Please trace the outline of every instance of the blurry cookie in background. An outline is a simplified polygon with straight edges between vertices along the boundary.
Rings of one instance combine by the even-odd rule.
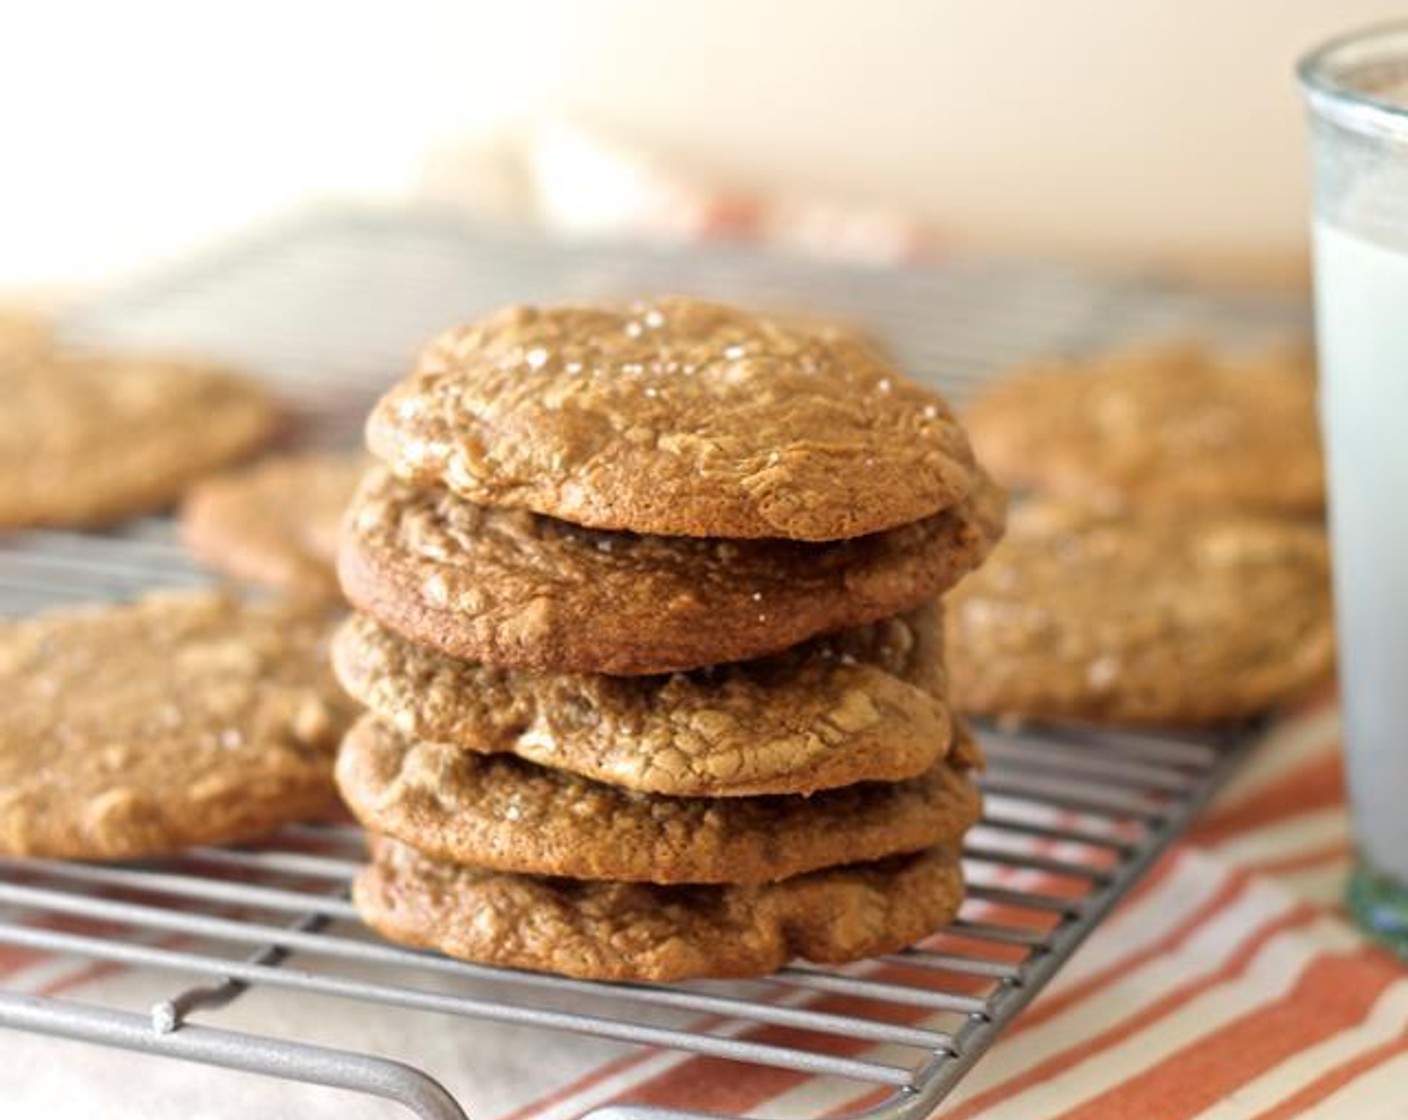
[[[359,454],[309,453],[267,459],[247,467],[215,475],[197,482],[186,495],[181,508],[180,531],[183,542],[202,562],[234,579],[273,587],[294,595],[334,600],[341,597],[334,568],[342,515],[367,464]]]
[[[1243,720],[1290,701],[1331,677],[1334,661],[1328,550],[1324,533],[1313,525],[1234,514],[1126,515],[1093,512],[1051,501],[1020,506],[1010,518],[1008,534],[984,566],[949,594],[946,635],[952,700],[957,710],[991,716],[1173,726],[1213,725]]]
[[[106,523],[163,508],[173,502],[193,479],[241,458],[268,441],[277,429],[278,413],[272,396],[255,382],[225,369],[199,362],[152,356],[59,351],[42,349],[0,356],[0,528],[45,525],[85,526]]]
[[[153,594],[131,604],[64,609],[0,625],[0,785],[0,854],[89,859],[129,858],[169,853],[185,846],[251,840],[289,822],[329,816],[339,811],[333,780],[334,749],[351,720],[352,707],[333,679],[326,654],[330,620],[320,608],[268,602],[250,605],[210,591]]]
[[[971,402],[965,417],[975,448],[998,481],[1013,487],[1104,506],[1234,509],[1293,516],[1320,514],[1324,507],[1324,475],[1315,405],[1316,382],[1309,349],[1287,346],[1248,356],[1225,356],[1193,343],[1172,343],[1035,366],[1000,381]]]
[[[45,351],[54,345],[51,326],[47,319],[36,311],[17,306],[5,305],[0,307],[0,362],[9,357]]]

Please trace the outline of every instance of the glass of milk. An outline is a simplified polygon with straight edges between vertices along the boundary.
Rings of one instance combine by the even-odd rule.
[[[1347,774],[1358,859],[1349,888],[1350,907],[1360,923],[1408,954],[1408,23],[1378,28],[1330,42],[1301,60],[1298,73],[1309,104],[1315,186],[1314,227],[1316,323],[1320,366],[1320,410],[1328,457],[1329,495]]]

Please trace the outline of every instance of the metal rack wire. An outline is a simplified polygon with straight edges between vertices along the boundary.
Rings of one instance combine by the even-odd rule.
[[[347,900],[347,881],[360,860],[361,837],[353,827],[290,828],[259,847],[193,850],[174,860],[116,865],[0,860],[0,943],[171,974],[171,995],[148,1008],[117,1009],[0,992],[0,1025],[357,1091],[390,1099],[435,1120],[465,1115],[430,1072],[378,1056],[207,1024],[253,988],[313,993],[344,1001],[354,1014],[374,1014],[378,1006],[566,1032],[836,1078],[878,1090],[855,1116],[904,1120],[926,1116],[1182,830],[1240,757],[1247,736],[1198,740],[1149,735],[985,728],[987,816],[964,847],[970,892],[957,921],[919,946],[877,961],[838,969],[796,965],[762,981],[673,985],[601,984],[479,966],[385,944],[366,934]],[[872,272],[727,251],[694,254],[587,247],[566,249],[465,230],[443,219],[342,211],[302,217],[228,251],[138,283],[78,314],[68,326],[86,339],[191,346],[269,371],[308,419],[305,440],[345,442],[371,394],[401,367],[414,340],[431,328],[514,298],[679,289],[840,313],[875,328],[906,362],[959,396],[993,369],[1037,352],[1088,346],[1155,329],[1280,331],[1299,322],[1299,309],[1274,301],[1230,303],[1134,282],[1119,283],[1056,265],[958,259],[936,268]],[[53,603],[127,598],[149,587],[197,585],[205,579],[175,544],[169,521],[158,517],[104,533],[29,532],[0,539],[0,613],[23,614]],[[596,1110],[601,1118],[664,1120],[662,1109],[629,1103]],[[756,1026],[786,1028],[785,1042],[748,1037]],[[848,996],[842,1011],[824,1001]]]
[[[859,970],[793,966],[764,981],[730,986],[601,984],[471,965],[370,940],[358,925],[345,890],[359,859],[360,835],[350,827],[293,828],[258,848],[195,850],[178,859],[129,866],[0,860],[0,903],[26,916],[0,925],[0,943],[170,972],[174,994],[142,1013],[124,1013],[33,997],[0,994],[0,1024],[383,1095],[436,1120],[464,1115],[429,1074],[384,1059],[187,1023],[191,1013],[220,1009],[252,986],[316,993],[350,1001],[571,1032],[845,1079],[893,1090],[871,1115],[901,1117],[926,1115],[1063,963],[1193,815],[1238,757],[1236,743],[1195,743],[1148,737],[990,732],[989,812],[964,849],[968,872],[976,881],[957,921],[926,943]],[[739,1024],[781,1026],[850,1045],[780,1045],[733,1036]],[[820,992],[866,999],[866,1015],[817,1010],[795,1000]],[[664,1008],[712,1017],[705,1026],[656,1027],[640,1020],[641,1010]],[[589,1013],[556,1008],[552,996],[591,994],[603,1009]],[[489,998],[444,991],[439,982],[449,978],[491,983]],[[393,969],[395,982],[366,982],[345,970],[361,963]],[[904,1061],[845,1056],[883,1045],[904,1050]],[[105,933],[72,932],[71,919],[101,922]],[[655,1115],[655,1110],[616,1107],[613,1115]],[[1114,750],[1121,764],[1111,771],[1102,756]]]

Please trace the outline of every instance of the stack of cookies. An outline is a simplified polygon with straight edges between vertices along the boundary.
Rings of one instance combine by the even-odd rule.
[[[974,462],[966,437],[941,399],[907,381],[855,336],[796,330],[722,306],[671,298],[627,307],[514,308],[433,342],[414,375],[387,393],[368,422],[369,447],[381,462],[366,475],[347,515],[338,566],[344,590],[357,611],[334,640],[334,666],[343,685],[370,710],[344,740],[336,774],[346,802],[372,834],[372,863],[357,879],[354,898],[366,921],[389,937],[469,959],[595,978],[652,979],[766,974],[795,956],[835,963],[897,949],[951,918],[963,892],[957,851],[980,806],[969,774],[978,752],[948,708],[938,596],[983,560],[1002,530],[1005,500]]]

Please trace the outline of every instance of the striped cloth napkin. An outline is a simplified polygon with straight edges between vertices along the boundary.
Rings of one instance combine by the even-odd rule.
[[[1280,719],[1190,837],[1167,856],[961,1085],[939,1114],[946,1119],[1270,1120],[1283,1117],[1408,1117],[1408,968],[1361,937],[1344,919],[1340,897],[1350,852],[1333,697],[1325,696]],[[233,1029],[258,1030],[403,1058],[435,1073],[478,1120],[568,1120],[600,1106],[626,1101],[707,1111],[803,1117],[841,1116],[865,1108],[883,1096],[846,1082],[580,1038],[374,1008],[348,1009],[335,1001],[257,989],[207,1021]],[[393,1106],[345,1094],[12,1033],[0,1041],[0,1116],[15,1118],[281,1116],[389,1117],[403,1114]],[[180,985],[170,976],[0,949],[0,986],[140,1010]],[[884,1049],[836,1039],[836,1051],[885,1061]],[[765,1041],[788,1042],[781,1028],[751,1027],[738,1033]],[[826,995],[810,1005],[844,1010],[844,1000]]]

